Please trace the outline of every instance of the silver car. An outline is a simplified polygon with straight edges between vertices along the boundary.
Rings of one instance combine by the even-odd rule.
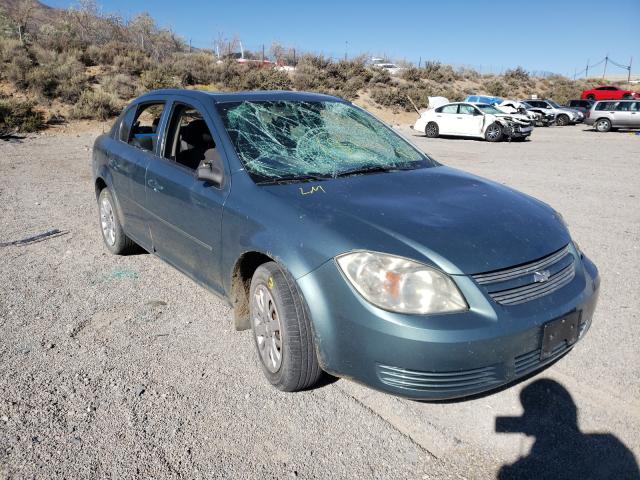
[[[606,132],[616,128],[640,128],[640,100],[603,100],[595,103],[588,112],[585,123],[589,125],[593,125],[596,130],[600,132]]]

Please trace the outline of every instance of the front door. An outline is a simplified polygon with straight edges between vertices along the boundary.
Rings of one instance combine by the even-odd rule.
[[[460,130],[459,134],[469,136],[482,136],[483,115],[473,106],[468,104],[459,104],[457,119]]]
[[[175,267],[215,290],[222,291],[220,266],[221,254],[221,229],[223,205],[227,195],[229,184],[228,180],[219,186],[197,179],[196,170],[207,150],[216,148],[216,138],[212,133],[211,123],[206,116],[201,104],[174,102],[167,122],[159,156],[148,164],[146,175],[146,204],[154,250],[160,256]]]

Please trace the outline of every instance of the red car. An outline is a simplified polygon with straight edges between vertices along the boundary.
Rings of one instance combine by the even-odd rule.
[[[613,86],[601,86],[595,88],[583,91],[580,98],[582,99],[595,100],[610,100],[625,99],[640,98],[640,94],[633,91],[620,89],[619,87]]]

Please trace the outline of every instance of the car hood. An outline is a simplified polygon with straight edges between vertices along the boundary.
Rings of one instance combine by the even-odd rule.
[[[538,200],[496,183],[448,167],[440,166],[409,171],[360,175],[313,183],[302,183],[264,187],[271,193],[281,198],[283,209],[294,208],[296,218],[305,218],[305,242],[320,242],[327,259],[349,250],[365,249],[405,256],[436,266],[451,274],[470,274],[497,270],[535,260],[561,248],[570,241],[569,233],[551,208]]]

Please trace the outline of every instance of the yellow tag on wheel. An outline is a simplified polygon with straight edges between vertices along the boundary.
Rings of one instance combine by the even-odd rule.
[[[267,285],[269,289],[272,289],[274,284],[272,275],[268,278]]]

